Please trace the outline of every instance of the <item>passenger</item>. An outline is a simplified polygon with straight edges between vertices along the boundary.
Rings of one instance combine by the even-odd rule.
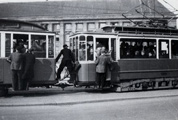
[[[35,59],[35,55],[33,53],[33,49],[31,49],[27,51],[24,55],[25,63],[24,72],[22,76],[23,82],[24,80],[24,84],[23,88],[24,90],[28,90],[29,88],[29,83],[34,77],[34,69]]]
[[[10,54],[10,55],[7,59],[7,61],[11,63],[10,67],[12,72],[11,71],[12,75],[12,86],[14,91],[18,90],[22,90],[23,88],[22,73],[22,72],[24,65],[24,57],[23,53],[19,52],[22,50],[21,46],[17,46],[19,47],[16,47],[16,52]]]
[[[85,45],[86,44],[82,44],[80,49],[79,50],[79,60],[83,61],[86,60]]]
[[[131,46],[130,44],[129,49],[130,53],[129,51],[130,55],[130,58],[134,58],[135,54],[135,49],[136,51],[135,45],[136,43],[135,42],[131,42]]]
[[[68,46],[65,44],[64,43],[63,48],[58,55],[56,59],[56,63],[58,61],[62,54],[63,56],[63,58],[60,65],[59,69],[57,71],[57,78],[55,78],[59,81],[61,77],[60,76],[61,73],[64,67],[66,66],[69,72],[70,76],[72,76],[73,64],[75,60],[74,61],[74,57],[72,52],[69,48],[68,50]],[[72,82],[72,78],[71,77],[70,82]],[[67,84],[69,84],[68,82]]]
[[[110,63],[111,65],[111,62],[109,58],[108,60],[108,56],[105,55],[105,49],[103,49],[105,48],[101,49],[101,55],[97,56],[96,61],[95,59],[96,69],[96,82],[100,90],[100,88],[104,89],[103,88],[105,85],[106,80],[107,68]]]

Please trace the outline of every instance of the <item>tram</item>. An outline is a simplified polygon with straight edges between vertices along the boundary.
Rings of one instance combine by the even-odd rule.
[[[99,43],[106,47],[108,53],[114,61],[113,65],[113,69],[107,70],[107,82],[108,87],[116,86],[120,86],[120,91],[145,90],[153,89],[176,88],[178,85],[178,30],[174,29],[165,28],[139,27],[130,27],[116,26],[112,25],[110,26],[106,26],[102,28],[102,32],[89,32],[77,33],[70,36],[70,48],[74,53],[76,60],[81,64],[81,68],[79,69],[78,74],[77,84],[82,85],[89,86],[95,84],[95,79],[96,75],[95,70],[95,64],[96,54],[95,52]]]
[[[34,78],[31,83],[31,85],[36,86],[47,86],[52,85],[56,83],[55,76],[56,78],[55,67],[56,69],[55,60],[55,33],[47,31],[43,28],[37,25],[20,21],[12,20],[0,20],[1,21],[0,26],[0,88],[1,92],[7,91],[9,87],[11,87],[12,82],[11,78],[11,74],[10,65],[6,60],[7,58],[14,50],[15,45],[17,45],[23,43],[24,47],[27,49],[33,48],[34,49],[34,53],[36,57],[35,68],[34,67],[35,73]]]

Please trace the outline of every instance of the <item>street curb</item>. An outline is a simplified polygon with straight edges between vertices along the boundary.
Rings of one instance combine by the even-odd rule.
[[[49,103],[40,103],[32,104],[34,103],[30,104],[11,104],[7,105],[9,104],[4,105],[0,105],[0,107],[21,107],[25,106],[23,107],[28,106],[57,106],[72,105],[82,104],[93,103],[108,102],[122,101],[129,100],[138,100],[149,99],[164,98],[174,97],[178,97],[178,95],[167,95],[165,96],[155,96],[149,97],[151,96],[147,97],[142,97],[126,98],[121,98],[109,99],[93,100],[80,101],[66,102],[55,102],[51,103],[53,102]]]

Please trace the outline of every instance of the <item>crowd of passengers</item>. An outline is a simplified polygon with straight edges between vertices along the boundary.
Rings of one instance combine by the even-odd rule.
[[[131,41],[133,42],[129,41],[122,41],[121,46],[120,44],[121,58],[155,58],[156,56],[156,47],[154,46],[154,42],[139,42]]]

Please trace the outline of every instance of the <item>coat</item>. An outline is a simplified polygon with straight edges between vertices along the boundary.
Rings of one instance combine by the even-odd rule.
[[[7,60],[12,64],[10,66],[11,70],[22,70],[24,66],[23,67],[24,63],[24,58],[23,54],[18,52],[15,52],[11,54],[10,55]]]
[[[99,56],[98,56],[95,62],[96,66],[96,72],[99,73],[106,73],[108,65],[112,64],[111,63],[111,61],[109,57],[104,54],[103,54]]]
[[[34,76],[34,71],[35,57],[32,53],[25,53],[24,58],[25,58],[25,62],[24,71],[22,78],[25,79],[32,79]]]

